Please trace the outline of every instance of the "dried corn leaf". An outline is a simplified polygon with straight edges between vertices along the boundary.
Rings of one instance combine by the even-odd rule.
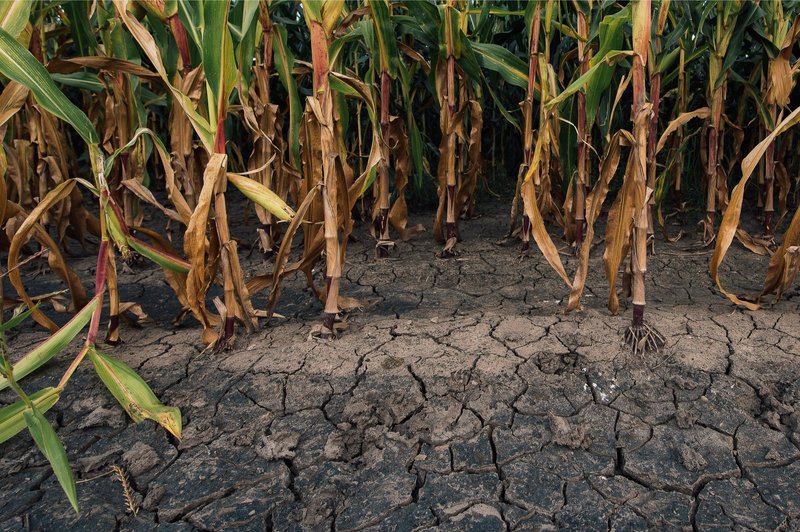
[[[742,176],[732,192],[720,226],[713,255],[710,262],[709,269],[712,280],[723,294],[736,304],[752,310],[759,308],[758,304],[748,302],[725,290],[721,283],[719,272],[719,268],[726,255],[738,228],[746,184],[768,147],[778,136],[792,127],[800,120],[800,108],[797,108],[779,123],[772,132],[753,149],[744,159],[741,164]],[[778,271],[783,271],[783,265],[785,249],[783,244],[773,256],[774,266],[772,260],[765,284],[765,292],[777,285]],[[784,244],[789,245],[788,239],[785,235]],[[796,213],[794,222],[798,217]]]
[[[617,132],[612,138],[602,162],[599,178],[596,182],[591,192],[586,199],[586,217],[587,231],[578,256],[578,265],[571,289],[567,308],[568,312],[580,308],[582,295],[585,288],[588,270],[589,253],[593,244],[594,234],[594,226],[600,214],[607,195],[611,181],[616,173],[620,158],[622,145],[625,140],[632,145],[633,139],[629,132],[623,130]]]

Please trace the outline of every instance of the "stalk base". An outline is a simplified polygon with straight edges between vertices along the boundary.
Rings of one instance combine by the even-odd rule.
[[[319,337],[326,339],[335,339],[337,335],[336,336],[335,323],[337,314],[325,312],[323,315],[323,321],[321,327],[319,331]]]
[[[764,237],[769,238],[774,237],[773,212],[765,212],[764,219]]]
[[[235,335],[235,317],[226,317],[224,324],[223,333],[217,340],[213,348],[213,353],[218,353],[231,350],[235,345],[236,336]]]
[[[523,241],[522,243],[521,250],[523,253],[528,251],[530,247],[530,243],[531,225],[529,217],[524,214],[522,222],[522,237]]]
[[[445,223],[446,231],[446,244],[439,256],[441,258],[453,258],[459,255],[458,251],[455,249],[458,239],[455,223]]]

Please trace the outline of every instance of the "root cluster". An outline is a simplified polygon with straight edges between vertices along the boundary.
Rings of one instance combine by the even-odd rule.
[[[624,342],[632,347],[634,355],[646,352],[658,352],[665,344],[665,337],[654,328],[645,323],[640,325],[633,325],[627,328],[624,334]]]

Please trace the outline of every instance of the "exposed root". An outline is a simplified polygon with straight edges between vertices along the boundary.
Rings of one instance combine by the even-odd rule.
[[[665,337],[654,328],[644,323],[640,325],[632,325],[625,330],[624,337],[624,342],[632,348],[634,356],[646,352],[658,352],[665,344]]]

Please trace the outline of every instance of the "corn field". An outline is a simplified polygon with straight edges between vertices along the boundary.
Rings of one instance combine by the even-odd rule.
[[[355,220],[370,224],[377,261],[397,254],[395,240],[428,242],[444,261],[470,250],[459,234],[485,192],[508,189],[506,251],[540,254],[564,282],[565,312],[580,311],[593,247],[603,249],[609,313],[620,313],[620,299],[632,301],[631,324],[622,337],[635,352],[659,350],[665,337],[645,320],[647,259],[659,246],[669,246],[683,235],[667,233],[667,217],[701,222],[698,248],[714,248],[708,272],[719,293],[749,311],[778,301],[793,284],[800,268],[800,212],[797,200],[800,165],[793,126],[800,122],[800,100],[794,90],[800,23],[800,2],[775,0],[440,0],[17,0],[0,2],[0,215],[4,261],[4,333],[28,318],[50,333],[49,339],[23,356],[11,356],[3,339],[0,388],[13,388],[20,401],[0,410],[0,442],[27,428],[77,511],[75,483],[63,448],[44,413],[55,404],[77,367],[88,357],[104,384],[134,421],[152,419],[180,438],[181,413],[162,404],[136,372],[98,347],[118,344],[126,332],[120,325],[144,313],[138,301],[120,301],[117,269],[157,266],[183,309],[175,321],[198,322],[198,341],[223,357],[239,335],[267,326],[280,307],[282,282],[300,273],[323,310],[314,334],[335,339],[342,314],[359,307],[342,276]],[[761,289],[747,296],[727,291],[719,269],[735,239],[753,253],[771,256]],[[58,385],[27,394],[18,382],[49,361],[83,332],[85,341]],[[240,264],[243,243],[231,236],[230,209],[247,209],[252,247],[272,265],[269,275],[250,275]],[[39,294],[35,283],[23,283],[22,266],[46,258],[49,275],[60,279],[65,291]],[[93,283],[72,271],[68,242],[98,255]],[[409,224],[409,208],[437,206],[426,227]],[[577,257],[575,271],[567,271],[560,256],[566,250]],[[253,302],[256,293],[266,296],[261,309]]]

